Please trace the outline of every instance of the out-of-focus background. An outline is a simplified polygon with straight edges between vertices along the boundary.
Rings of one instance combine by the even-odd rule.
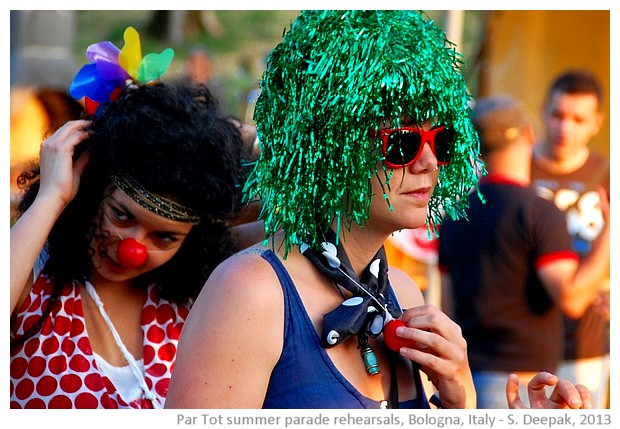
[[[37,157],[39,144],[46,131],[67,119],[78,106],[66,99],[68,86],[80,67],[86,63],[85,50],[92,43],[109,40],[119,47],[123,46],[122,33],[127,26],[134,26],[141,36],[143,54],[160,51],[167,47],[175,49],[174,60],[165,79],[182,78],[192,67],[198,79],[206,79],[226,112],[252,124],[252,108],[266,57],[299,12],[295,10],[181,10],[167,11],[11,10],[10,15],[11,151],[11,190],[14,186],[15,172],[27,162]],[[606,10],[532,10],[470,11],[449,10],[425,12],[444,28],[449,38],[463,54],[464,70],[472,95],[477,96],[506,92],[522,98],[533,112],[539,116],[547,87],[557,74],[568,68],[587,68],[596,74],[608,92],[610,84],[610,12]],[[605,97],[603,107],[607,119],[603,128],[592,144],[593,149],[609,157],[609,97]]]

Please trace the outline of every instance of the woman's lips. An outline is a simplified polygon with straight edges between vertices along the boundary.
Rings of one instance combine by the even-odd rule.
[[[410,198],[412,198],[421,201],[427,201],[430,199],[431,195],[431,187],[422,187],[424,188],[420,188],[410,191],[404,192],[403,194]]]

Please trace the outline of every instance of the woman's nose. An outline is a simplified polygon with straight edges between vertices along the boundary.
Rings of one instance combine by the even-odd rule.
[[[134,225],[128,226],[118,229],[120,228],[113,227],[116,233],[120,240],[128,239],[132,239],[141,244],[145,246],[148,240],[147,233],[140,225],[136,224]]]
[[[137,268],[145,264],[148,256],[147,249],[143,244],[130,237],[129,238],[125,238],[119,242],[117,249],[117,260],[119,264],[127,268]]]
[[[437,165],[437,159],[431,148],[431,144],[428,140],[423,143],[422,151],[419,156],[415,162],[409,166],[411,173],[418,173],[426,171],[432,171],[436,169]]]

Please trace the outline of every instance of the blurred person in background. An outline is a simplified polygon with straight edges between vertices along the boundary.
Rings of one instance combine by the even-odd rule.
[[[550,86],[544,107],[545,136],[535,145],[531,172],[533,185],[541,196],[552,202],[565,213],[568,230],[571,236],[574,249],[582,259],[596,251],[597,243],[608,228],[609,219],[604,212],[604,207],[609,204],[610,192],[610,164],[608,158],[591,150],[589,146],[592,138],[598,134],[605,118],[601,108],[603,97],[603,89],[597,77],[587,70],[568,70],[557,77]],[[608,390],[610,367],[610,343],[609,318],[610,308],[609,273],[599,283],[599,294],[593,299],[587,312],[580,318],[565,318],[566,340],[566,351],[559,370],[560,376],[589,387],[593,394],[597,408],[609,407]],[[609,253],[602,260],[609,266]]]
[[[600,280],[605,276],[607,266],[600,261],[609,256],[609,227],[603,232],[600,247],[590,257],[580,260],[572,248],[563,213],[550,202],[538,196],[530,184],[530,166],[535,138],[531,118],[522,101],[506,94],[476,99],[471,118],[480,137],[482,159],[488,174],[481,179],[479,191],[483,201],[475,193],[470,196],[470,205],[465,218],[445,221],[440,232],[439,261],[443,273],[442,290],[444,295],[443,308],[461,327],[468,346],[469,361],[477,394],[479,408],[508,408],[503,395],[506,379],[511,372],[518,375],[524,396],[527,383],[538,371],[556,373],[564,351],[562,313],[575,318],[583,314],[598,293]],[[609,211],[606,205],[604,215],[608,217]]]

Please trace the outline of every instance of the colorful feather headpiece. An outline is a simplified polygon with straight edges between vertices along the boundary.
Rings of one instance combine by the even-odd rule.
[[[174,51],[170,48],[166,48],[160,54],[152,53],[142,56],[140,38],[138,32],[132,27],[128,27],[125,31],[123,36],[125,44],[120,50],[112,43],[108,41],[100,42],[89,46],[86,51],[86,56],[91,62],[81,68],[70,85],[69,92],[72,97],[76,99],[85,98],[85,108],[88,114],[95,114],[100,104],[115,99],[122,88],[130,84],[144,84],[159,79],[167,70],[174,56]]]

